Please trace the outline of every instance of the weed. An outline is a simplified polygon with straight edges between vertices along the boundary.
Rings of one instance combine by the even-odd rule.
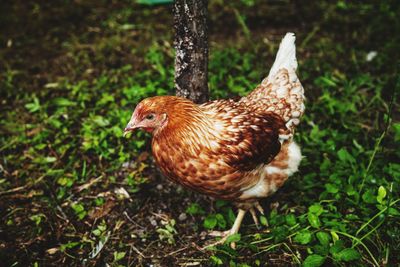
[[[297,32],[299,71],[307,96],[305,116],[295,136],[304,156],[299,173],[289,179],[283,188],[262,203],[267,213],[259,219],[264,228],[258,231],[247,216],[240,233],[230,238],[227,243],[202,253],[196,248],[203,244],[207,230],[228,230],[234,221],[235,212],[230,203],[218,201],[211,205],[208,199],[173,186],[161,178],[148,154],[150,137],[147,133],[138,132],[128,139],[122,138],[122,132],[136,104],[145,97],[173,93],[173,56],[170,6],[139,6],[131,1],[96,5],[76,1],[58,6],[47,3],[36,4],[29,9],[17,3],[1,4],[16,16],[0,16],[6,31],[0,38],[8,46],[0,49],[2,72],[0,76],[1,97],[0,114],[0,215],[1,220],[0,257],[6,265],[46,265],[59,263],[73,265],[194,265],[264,266],[270,263],[279,265],[332,266],[393,265],[400,261],[399,193],[400,175],[400,133],[398,93],[400,86],[395,60],[399,50],[399,36],[393,35],[399,27],[399,6],[392,1],[353,3],[347,1],[321,2],[305,7],[290,1],[287,5],[245,0],[236,2],[210,1],[211,37],[209,82],[212,98],[234,97],[247,94],[266,76],[280,37],[288,30]],[[162,213],[161,225],[152,215]],[[238,244],[235,252],[229,245],[233,240]]]

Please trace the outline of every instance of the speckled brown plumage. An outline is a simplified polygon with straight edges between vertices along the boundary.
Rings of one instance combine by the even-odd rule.
[[[176,182],[196,191],[221,199],[235,201],[240,209],[238,221],[231,230],[231,234],[237,231],[244,214],[242,209],[250,209],[254,219],[257,223],[253,206],[262,212],[257,200],[268,196],[281,187],[289,176],[297,171],[301,158],[300,148],[293,141],[294,131],[304,111],[304,101],[303,88],[296,75],[297,61],[295,56],[294,35],[289,33],[283,39],[275,62],[269,74],[253,92],[237,100],[217,100],[198,105],[189,100],[173,96],[158,96],[143,100],[136,108],[126,129],[143,128],[153,133],[152,149],[155,160],[165,176]]]
[[[239,101],[227,100],[214,101],[198,106],[185,99],[169,96],[171,97],[157,97],[149,99],[153,103],[158,103],[163,106],[154,106],[158,110],[166,109],[167,115],[171,112],[178,112],[180,116],[169,116],[169,120],[162,130],[154,134],[152,144],[153,154],[163,173],[172,180],[199,192],[219,198],[234,200],[240,195],[241,190],[252,184],[252,178],[249,174],[260,165],[269,163],[277,154],[280,150],[279,133],[286,128],[283,120],[276,113],[254,110]],[[182,113],[189,118],[181,118]]]

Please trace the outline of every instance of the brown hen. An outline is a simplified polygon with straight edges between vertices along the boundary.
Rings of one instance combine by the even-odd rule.
[[[245,213],[250,211],[256,224],[258,224],[255,208],[263,214],[263,208],[258,204],[258,199],[267,197],[280,188],[290,175],[297,171],[301,158],[300,148],[293,140],[294,129],[304,111],[304,101],[303,88],[295,73],[297,66],[295,47],[295,35],[288,32],[282,41],[275,61],[268,75],[254,91],[238,100],[217,100],[198,105],[189,100],[173,96],[158,96],[145,99],[138,104],[125,130],[126,133],[140,127],[153,134],[152,149],[154,157],[164,175],[177,183],[206,195],[235,202],[239,209],[238,215],[232,228],[226,234],[222,241],[229,235],[237,233]]]

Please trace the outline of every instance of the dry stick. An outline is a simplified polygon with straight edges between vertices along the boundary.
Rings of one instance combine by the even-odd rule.
[[[146,256],[141,252],[132,244],[130,245],[131,247],[140,257],[145,258],[150,258]]]
[[[126,211],[123,212],[123,213],[130,222],[138,226],[142,229],[144,229],[146,228],[136,222],[130,217]]]
[[[100,175],[100,176],[94,179],[92,179],[88,182],[84,184],[79,186],[76,188],[76,192],[78,193],[84,190],[89,188],[94,184],[96,183],[103,178],[103,175]]]
[[[173,251],[165,255],[166,256],[170,256],[182,251],[187,249],[190,247],[186,246],[188,247],[184,247],[179,249],[175,251]]]
[[[26,184],[23,186],[18,187],[10,189],[5,191],[1,191],[0,194],[0,196],[8,194],[10,194],[22,191],[27,189],[33,186],[42,181],[45,176],[46,175],[43,175],[38,178],[38,179],[31,183]]]

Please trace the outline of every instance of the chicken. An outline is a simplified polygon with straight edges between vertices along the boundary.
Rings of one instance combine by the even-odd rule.
[[[226,232],[222,242],[229,236],[238,232],[244,216],[249,210],[257,226],[259,221],[255,211],[265,214],[258,200],[269,196],[282,186],[289,176],[298,170],[301,159],[300,147],[293,141],[294,131],[304,111],[304,90],[296,74],[297,65],[294,33],[287,33],[281,43],[274,63],[268,75],[254,91],[238,100],[217,100],[198,105],[187,99],[174,96],[158,96],[145,99],[138,104],[126,128],[125,133],[140,128],[152,133],[152,152],[156,162],[165,176],[177,183],[203,194],[234,202],[238,208],[238,215],[230,231]]]

